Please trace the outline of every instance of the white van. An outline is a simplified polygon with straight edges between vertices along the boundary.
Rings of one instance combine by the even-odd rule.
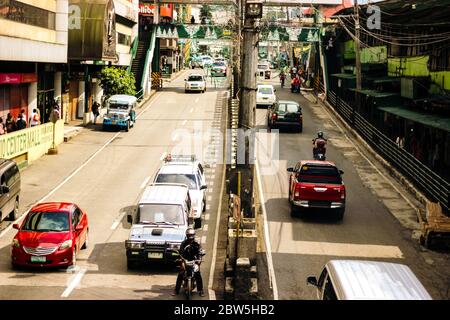
[[[324,268],[318,280],[314,275],[307,278],[307,284],[317,287],[317,295],[320,300],[432,300],[432,298],[408,266],[402,264],[373,261],[349,260],[330,260],[324,267]]]

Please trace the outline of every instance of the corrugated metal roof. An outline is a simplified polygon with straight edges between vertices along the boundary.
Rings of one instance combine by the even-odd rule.
[[[450,132],[450,118],[442,116],[424,113],[404,108],[400,107],[380,107],[377,109],[409,120],[411,120],[420,123],[427,126]]]

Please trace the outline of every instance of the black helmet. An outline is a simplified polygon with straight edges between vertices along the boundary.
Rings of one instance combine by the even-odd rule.
[[[318,138],[323,138],[323,133],[324,132],[320,131],[318,133]]]
[[[195,237],[195,230],[192,228],[188,228],[186,231],[186,238],[190,240],[193,240]]]

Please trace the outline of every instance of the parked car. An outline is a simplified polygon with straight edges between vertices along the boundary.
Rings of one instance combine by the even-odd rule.
[[[134,127],[136,120],[136,114],[135,109],[137,105],[137,99],[135,96],[125,95],[112,95],[107,101],[107,113],[103,119],[103,128],[104,130],[108,129],[112,127],[117,127],[120,129],[124,129],[128,132],[131,127]]]
[[[125,242],[127,262],[127,266],[130,270],[140,264],[151,262],[174,263],[178,257],[178,251],[182,242],[185,238],[185,233],[188,227],[193,227],[194,216],[188,187],[183,184],[151,184],[145,188],[135,211],[127,215],[127,221],[132,224],[129,238]]]
[[[287,171],[290,172],[289,179],[289,202],[291,205],[291,216],[301,215],[302,211],[311,208],[317,208],[335,211],[336,218],[340,220],[343,219],[345,208],[346,192],[344,183],[341,176],[344,172],[338,169],[334,163],[329,161],[304,160],[297,163],[294,168],[288,168]]]
[[[166,161],[162,167],[158,171],[154,180],[155,183],[167,183],[186,184],[189,189],[189,193],[191,198],[194,215],[195,228],[201,228],[202,224],[202,214],[206,209],[206,190],[207,186],[202,172],[199,168],[199,162],[190,157],[187,157],[187,161],[179,161],[181,157],[171,156],[172,160]],[[193,161],[188,161],[189,158]]]
[[[269,63],[258,63],[257,68],[257,72],[259,76],[264,78],[265,79],[270,79],[271,77],[271,72]]]
[[[256,103],[256,107],[261,106],[269,107],[276,103],[277,97],[276,99],[275,91],[276,91],[272,85],[267,85],[259,84],[258,86],[257,84]]]
[[[307,277],[307,283],[316,287],[318,299],[323,300],[432,300],[430,295],[409,267],[403,264],[373,261],[351,260],[330,260],[324,267],[319,279],[314,276]]]
[[[14,223],[13,227],[18,230],[12,242],[11,258],[13,267],[22,266],[37,267],[67,267],[76,264],[76,257],[80,250],[88,247],[88,239],[89,227],[87,214],[74,203],[60,202],[48,202],[38,204],[32,207],[20,226]]]
[[[211,67],[211,76],[222,76],[226,77],[227,75],[227,68],[224,62],[214,62]]]
[[[228,66],[228,64],[227,59],[226,59],[222,57],[218,57],[214,59],[214,63],[219,62],[224,63],[227,68]]]
[[[186,80],[185,78],[185,93],[196,91],[204,93],[206,90],[206,80],[204,76],[200,74],[190,74]]]
[[[268,129],[286,127],[296,127],[299,132],[302,132],[303,125],[303,121],[302,108],[298,103],[294,101],[280,100],[268,108],[267,117],[267,121]]]
[[[192,58],[191,56],[190,66],[192,69],[199,68],[203,68],[203,62],[201,58],[202,57],[194,56]]]
[[[15,161],[6,159],[0,159],[0,222],[7,218],[14,221],[19,217],[19,205],[21,186],[21,178],[20,174],[19,169]]]

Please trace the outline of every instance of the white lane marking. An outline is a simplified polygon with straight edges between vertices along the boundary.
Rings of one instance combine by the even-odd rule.
[[[48,198],[52,195],[64,185],[74,176],[79,172],[87,165],[102,151],[122,132],[118,132],[99,149],[92,155],[79,167],[74,171],[52,190],[48,194],[44,196],[39,200],[32,204],[29,209],[24,212],[20,217],[3,230],[0,234],[0,238],[4,236],[8,232],[12,229],[13,224],[19,223],[21,221],[25,218],[31,208],[37,204],[42,202]],[[152,106],[157,100],[161,95],[161,93],[157,93],[156,95],[146,108],[139,113],[136,118],[138,118]]]
[[[141,189],[145,188],[149,181],[151,177],[149,175],[143,182],[140,187]]]
[[[126,211],[124,211],[113,223],[110,229],[113,230],[115,230],[118,226],[122,220],[126,213]]]
[[[204,220],[207,221],[210,219],[210,214],[208,213],[206,213],[204,217]],[[207,207],[209,206],[208,204]]]
[[[163,152],[160,158],[161,161],[166,157],[167,153],[168,152]]]
[[[191,108],[189,112],[192,113],[194,110],[194,108]]]
[[[70,283],[68,287],[66,289],[62,294],[61,297],[65,298],[69,296],[72,291],[78,286],[87,270],[88,269],[82,268],[76,275]]]
[[[183,126],[186,125],[187,121],[188,120],[184,120],[182,124]]]
[[[347,135],[344,131],[342,127],[334,120],[332,115],[331,114],[326,108],[325,106],[321,105],[323,109],[327,112],[330,118],[343,134],[348,141],[352,144],[360,155],[378,172],[401,196],[411,207],[417,211],[418,209],[401,191],[380,171],[362,152],[359,148]]]
[[[195,99],[195,103],[199,102],[199,98],[198,97]]]
[[[201,239],[201,244],[205,244],[206,242],[206,236],[202,236]]]
[[[172,137],[172,141],[176,141],[178,138],[178,134],[176,134]]]
[[[274,268],[273,266],[272,253],[269,235],[269,231],[267,219],[267,214],[265,204],[264,196],[260,177],[261,177],[259,170],[258,162],[257,160],[255,164],[256,174],[258,184],[260,200],[261,205],[263,213],[264,227],[264,237],[266,248],[266,257],[268,264],[269,279],[271,287],[272,287],[274,300],[278,300],[278,290],[277,285]]]
[[[203,227],[203,231],[206,231],[204,232],[208,231],[208,224],[204,224]]]
[[[209,211],[210,209],[210,205],[206,205],[206,211]]]
[[[210,202],[212,201],[212,196],[210,195],[207,196],[207,201]]]

